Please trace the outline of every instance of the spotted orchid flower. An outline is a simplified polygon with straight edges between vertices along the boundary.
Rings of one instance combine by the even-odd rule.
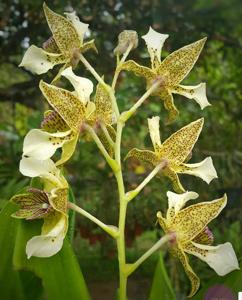
[[[159,211],[157,214],[158,221],[165,233],[170,234],[174,237],[170,244],[170,252],[180,260],[191,283],[191,289],[189,297],[192,297],[198,290],[200,283],[200,279],[194,272],[189,263],[189,260],[187,254],[193,255],[206,262],[218,275],[223,276],[234,270],[239,269],[238,261],[232,245],[228,242],[215,246],[210,246],[213,242],[213,235],[207,226],[211,221],[217,217],[226,205],[227,201],[226,195],[219,199],[211,201],[198,203],[184,208],[185,205],[189,200],[198,198],[198,194],[194,192],[186,192],[182,194],[176,194],[172,192],[167,192],[168,200],[168,208],[165,219]]]
[[[98,129],[105,127],[109,134],[114,140],[115,136],[115,131],[112,125],[115,121],[111,100],[109,94],[101,84],[97,85],[95,96],[92,102],[90,96],[93,90],[93,85],[91,81],[85,78],[75,75],[70,66],[60,74],[67,78],[74,87],[74,91],[72,92],[41,81],[40,84],[40,89],[50,105],[65,123],[71,131],[72,137],[73,140],[77,140],[80,134],[83,130],[86,124],[94,127],[103,143],[106,147],[108,152],[112,152],[111,146],[102,130]],[[63,158],[60,163],[62,163],[67,160]]]
[[[32,238],[27,242],[26,249],[27,258],[34,256],[39,257],[49,257],[54,255],[61,250],[68,227],[67,202],[68,190],[66,189],[53,188],[49,193],[38,189],[30,188],[27,193],[14,196],[11,200],[21,208],[15,212],[12,216],[16,218],[22,218],[28,220],[39,219],[43,219],[44,221],[41,232],[41,234]]]
[[[136,148],[132,149],[127,155],[126,158],[133,157],[139,160],[150,163],[155,166],[159,165],[162,162],[166,161],[166,166],[162,169],[162,173],[172,181],[173,187],[176,192],[181,193],[185,191],[181,183],[177,174],[187,174],[199,177],[209,184],[212,179],[217,178],[217,174],[212,161],[211,157],[205,158],[202,162],[193,164],[187,164],[186,162],[199,136],[203,126],[203,118],[197,120],[185,126],[173,134],[161,144],[159,128],[159,117],[155,117],[148,119],[148,123],[150,135],[153,145],[155,151],[144,150],[140,150]]]
[[[94,40],[84,43],[84,36],[88,29],[88,24],[80,22],[75,12],[69,13],[65,13],[66,18],[54,12],[44,3],[43,8],[49,27],[52,33],[52,37],[43,44],[43,49],[33,45],[28,48],[20,64],[20,66],[25,68],[30,71],[37,74],[41,74],[45,73],[56,65],[60,64],[64,64],[62,70],[69,66],[75,67],[78,63],[80,53],[83,53],[92,48],[92,49],[96,50],[94,43]]]
[[[148,88],[158,80],[162,81],[161,82],[160,86],[154,91],[152,95],[160,97],[169,113],[167,123],[171,123],[178,115],[178,111],[173,102],[173,94],[179,94],[188,98],[189,99],[194,99],[200,106],[203,109],[210,104],[207,99],[206,94],[206,83],[201,83],[195,86],[185,86],[180,84],[192,69],[200,54],[206,40],[206,38],[204,38],[181,48],[167,56],[162,62],[161,59],[161,50],[165,41],[169,36],[166,34],[161,34],[157,32],[150,27],[149,32],[141,38],[145,40],[151,61],[151,68],[142,66],[131,60],[123,63],[119,69],[122,70],[132,71],[138,76],[144,77],[146,80]]]

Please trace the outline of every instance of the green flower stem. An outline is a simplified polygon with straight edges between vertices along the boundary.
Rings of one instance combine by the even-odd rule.
[[[102,123],[100,125],[102,130],[105,135],[105,136],[107,139],[110,145],[110,146],[114,147],[114,143],[115,144],[110,135],[104,123],[100,122]]]
[[[68,202],[68,208],[73,210],[87,218],[96,224],[106,232],[114,238],[116,239],[118,235],[118,228],[114,226],[110,225],[107,225],[86,211],[75,204],[70,202]]]
[[[118,77],[120,73],[120,70],[118,70],[118,67],[121,66],[122,63],[124,63],[131,50],[133,46],[132,42],[128,47],[123,55],[121,60],[119,62],[117,59],[117,65],[113,79],[112,84],[112,89],[115,90],[116,85]]]
[[[85,66],[96,79],[99,83],[101,83],[109,94],[110,97],[112,101],[113,108],[117,118],[120,116],[119,110],[114,93],[114,90],[108,85],[104,82],[104,81],[96,71],[85,58],[81,53],[80,55],[80,59]]]
[[[136,111],[150,95],[157,89],[162,82],[162,80],[157,80],[143,95],[129,110],[122,113],[120,117],[120,120],[125,123]]]
[[[127,264],[126,273],[127,271],[126,275],[128,276],[134,272],[143,262],[155,252],[161,248],[164,245],[168,242],[173,238],[173,236],[172,234],[168,234],[164,236],[158,241],[146,252],[134,263],[132,264]]]
[[[166,167],[167,163],[165,160],[164,162],[162,162],[154,168],[151,172],[142,182],[138,187],[133,190],[126,193],[127,200],[130,201],[137,196],[144,187],[149,183],[152,178],[156,176],[157,173],[165,167]]]
[[[92,137],[96,144],[99,149],[103,155],[110,166],[115,173],[116,171],[119,167],[115,160],[110,157],[110,156],[104,147],[102,143],[96,133],[92,127],[86,124],[85,127],[86,129]]]
[[[117,238],[118,259],[119,263],[119,300],[126,300],[127,298],[126,294],[127,286],[126,264],[125,243],[125,228],[126,216],[127,206],[128,202],[125,195],[125,191],[122,172],[121,163],[121,157],[120,153],[121,143],[122,131],[124,124],[119,121],[117,125],[117,131],[115,147],[115,160],[119,166],[118,172],[115,172],[115,176],[117,181],[119,194],[119,226],[118,224],[119,230],[119,234]]]

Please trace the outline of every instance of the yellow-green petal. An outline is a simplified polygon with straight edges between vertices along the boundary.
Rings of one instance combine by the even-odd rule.
[[[209,223],[215,218],[219,215],[222,210],[226,205],[227,199],[226,194],[222,198],[207,202],[197,203],[199,204],[192,205],[178,212],[174,217],[170,226],[170,230],[176,232],[178,241],[180,241],[184,243],[192,240],[201,232],[202,232],[207,225]]]
[[[57,211],[61,213],[66,214],[67,210],[68,196],[68,189],[66,188],[61,189],[59,188],[55,188],[57,189],[52,189],[51,192],[49,199],[50,202],[52,207]]]
[[[167,87],[172,87],[178,84],[186,77],[193,67],[197,60],[199,56],[206,41],[206,37],[202,39],[197,41],[191,44],[185,46],[172,53],[162,61],[158,69],[157,68],[157,73],[163,77],[164,77]]]
[[[66,141],[62,147],[62,151],[61,158],[55,163],[57,167],[63,164],[69,160],[72,156],[73,155],[76,148],[77,142],[78,142],[79,134],[77,133],[72,132],[70,136],[67,138],[70,139]]]
[[[113,122],[113,117],[112,102],[110,96],[110,95],[102,84],[99,83],[97,86],[96,91],[94,102],[96,107],[96,117],[98,122],[98,120],[102,121],[106,124],[107,124],[111,125]]]
[[[185,191],[185,190],[182,185],[180,181],[178,176],[175,171],[168,167],[164,169],[163,168],[162,174],[170,179],[173,187],[174,191],[178,193],[184,193]]]
[[[179,112],[174,103],[173,97],[172,93],[165,89],[162,89],[161,94],[160,92],[160,97],[164,102],[164,106],[165,108],[168,112],[168,117],[166,120],[166,124],[170,124],[171,123],[176,119],[179,114]]]
[[[70,128],[76,132],[80,130],[85,114],[85,109],[84,105],[78,98],[68,91],[46,83],[42,81],[40,83],[40,88],[43,94],[49,103],[67,124]]]
[[[190,292],[188,296],[189,298],[193,296],[198,290],[200,285],[200,281],[199,277],[195,274],[189,263],[189,260],[187,256],[181,248],[177,247],[173,247],[171,250],[172,255],[173,255],[179,259],[182,264],[187,275],[191,283],[191,288]]]
[[[150,81],[155,79],[156,75],[150,68],[142,66],[136,63],[135,61],[130,60],[126,62],[122,63],[118,69],[119,71],[123,70],[130,71],[134,72],[136,76],[144,77],[146,80]]]
[[[185,160],[193,148],[198,138],[203,126],[204,120],[205,119],[201,118],[185,126],[173,134],[167,139],[164,142],[160,148],[160,151],[159,156],[172,162],[179,165],[181,163]]]
[[[67,55],[72,55],[72,53],[74,49],[78,49],[80,47],[80,43],[78,34],[75,28],[72,23],[62,16],[54,12],[44,3],[43,7],[46,18],[50,29],[52,33],[56,43],[61,52]]]
[[[152,165],[156,165],[160,162],[159,161],[155,153],[151,151],[147,150],[140,150],[136,148],[135,148],[131,150],[130,150],[125,158],[126,159],[132,157],[130,158],[135,158],[139,160],[147,163],[151,163]]]

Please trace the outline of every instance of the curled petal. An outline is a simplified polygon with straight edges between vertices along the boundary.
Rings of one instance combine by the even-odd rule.
[[[170,226],[170,230],[176,232],[178,241],[184,242],[193,240],[207,225],[209,223],[218,216],[227,203],[227,198],[225,194],[222,198],[207,202],[202,202],[188,207],[178,212],[174,217]]]
[[[67,137],[71,132],[70,130],[65,132],[51,133],[46,132],[39,129],[32,129],[26,136],[24,140],[23,149],[23,155],[29,157],[35,158],[40,160],[44,160],[48,159],[53,156],[56,150],[57,149],[63,146],[64,143],[66,142],[65,137]]]
[[[125,161],[128,158],[132,157],[144,162],[151,163],[152,165],[156,165],[160,162],[159,161],[156,154],[154,152],[147,150],[140,150],[136,148],[135,148],[131,150],[130,150],[125,158]]]
[[[67,210],[68,194],[68,189],[64,188],[54,188],[53,190],[52,188],[50,195],[49,200],[52,206],[55,210],[60,212],[64,214],[66,214]]]
[[[158,152],[160,147],[161,147],[160,133],[159,128],[159,123],[160,119],[157,115],[156,117],[151,117],[153,118],[148,119],[148,124],[150,135],[153,145],[155,152]]]
[[[46,18],[50,29],[52,33],[56,43],[61,52],[68,56],[72,55],[72,53],[74,49],[78,49],[80,46],[79,36],[75,28],[71,22],[62,16],[54,12],[44,3],[43,7]]]
[[[180,83],[188,74],[191,70],[196,62],[202,50],[206,40],[206,38],[197,41],[191,44],[185,46],[172,53],[163,60],[157,70],[157,73],[165,77],[166,85],[168,87],[173,87]]]
[[[42,234],[34,237],[30,239],[27,243],[26,248],[26,252],[28,259],[33,256],[40,257],[49,257],[54,255],[61,250],[66,232],[67,226],[67,218],[63,215],[59,213],[55,213],[55,217],[54,214],[46,218],[42,230]]]
[[[88,29],[89,25],[89,24],[84,23],[80,21],[78,16],[77,16],[75,11],[71,12],[73,13],[65,13],[67,20],[68,20],[72,23],[76,30],[77,34],[78,34],[81,45],[83,44],[83,42],[84,36]]]
[[[201,178],[202,179],[208,184],[215,178],[218,178],[217,173],[214,167],[211,157],[208,157],[203,160],[203,161],[199,163],[189,164],[181,164],[181,166],[179,168],[178,173],[183,173],[196,176]]]
[[[204,120],[205,119],[201,118],[185,126],[173,134],[167,139],[164,141],[160,149],[160,156],[169,160],[178,165],[184,161],[190,153],[194,146],[199,136],[203,126]]]
[[[74,132],[79,131],[83,121],[85,114],[85,108],[83,103],[75,96],[70,92],[64,89],[56,87],[57,86],[50,85],[42,81],[40,83],[40,88],[43,94],[49,103],[61,117]]]
[[[72,133],[70,136],[70,139],[65,142],[62,147],[62,151],[61,158],[56,162],[56,166],[62,165],[63,164],[71,158],[76,148],[77,142],[78,142],[79,134]]]
[[[182,185],[180,181],[178,176],[175,171],[168,167],[164,169],[163,168],[162,174],[163,172],[163,175],[167,177],[171,180],[173,188],[177,193],[184,193],[185,191],[185,190]]]
[[[172,93],[176,93],[184,96],[190,99],[194,99],[200,106],[202,110],[206,107],[212,105],[208,102],[206,94],[206,83],[200,83],[199,85],[193,86],[189,86],[179,85],[177,86],[172,89]]]
[[[238,261],[236,255],[232,246],[229,242],[215,246],[204,245],[192,242],[184,246],[184,251],[195,256],[204,261],[213,269],[214,269],[217,274],[221,276],[223,276],[229,273],[234,270],[238,270],[239,266]]]
[[[143,40],[144,39],[147,46],[148,51],[150,55],[152,66],[152,68],[154,68],[160,64],[161,60],[161,51],[165,40],[170,36],[166,34],[161,34],[154,30],[150,27],[148,32],[147,34],[142,36]]]
[[[208,227],[209,226],[206,226],[203,231],[200,232],[193,240],[193,242],[197,243],[202,244],[210,245],[213,244],[214,238],[213,234]]]
[[[169,114],[167,119],[166,120],[166,124],[170,124],[171,123],[176,119],[179,114],[179,112],[174,103],[174,100],[171,92],[165,89],[163,89],[159,96],[164,102],[164,106],[168,113]]]
[[[173,247],[171,251],[172,254],[179,259],[182,264],[187,275],[191,283],[191,289],[189,294],[188,297],[192,297],[197,291],[198,290],[200,285],[200,281],[199,277],[195,274],[189,263],[188,257],[187,256],[182,249],[177,247]]]
[[[19,66],[39,75],[40,74],[46,73],[48,70],[52,69],[55,65],[64,63],[66,62],[66,58],[61,54],[55,53],[49,53],[40,48],[36,47],[35,45],[31,45],[27,50],[25,53],[23,58]]]
[[[81,102],[86,103],[90,100],[90,96],[93,91],[93,83],[88,79],[83,77],[77,76],[74,74],[71,67],[66,68],[61,74],[61,75],[65,77],[70,81],[74,88],[76,93],[79,98]]]
[[[194,199],[198,198],[199,195],[197,193],[193,192],[186,191],[185,193],[179,194],[169,191],[167,192],[168,202],[168,207],[169,207],[168,211],[171,210],[169,211],[173,210],[175,215],[176,214],[185,206],[185,205],[188,201]]]

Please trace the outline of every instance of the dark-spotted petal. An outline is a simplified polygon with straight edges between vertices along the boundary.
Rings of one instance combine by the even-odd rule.
[[[42,81],[40,83],[40,88],[43,94],[49,103],[54,109],[58,113],[71,129],[75,131],[79,131],[81,127],[85,114],[85,108],[83,103],[75,96],[70,92],[64,89],[56,87],[57,86],[50,85]]]
[[[161,64],[157,70],[157,73],[165,79],[167,87],[171,87],[175,86],[181,82],[188,74],[191,70],[196,62],[201,52],[207,38],[202,39],[197,41],[191,44],[185,46],[172,53],[161,62]]]
[[[174,217],[170,226],[170,230],[176,232],[177,236],[178,242],[180,241],[184,243],[193,240],[207,225],[209,223],[219,215],[222,210],[226,205],[227,199],[226,194],[222,198],[207,202],[202,202],[188,207],[178,212]]]

